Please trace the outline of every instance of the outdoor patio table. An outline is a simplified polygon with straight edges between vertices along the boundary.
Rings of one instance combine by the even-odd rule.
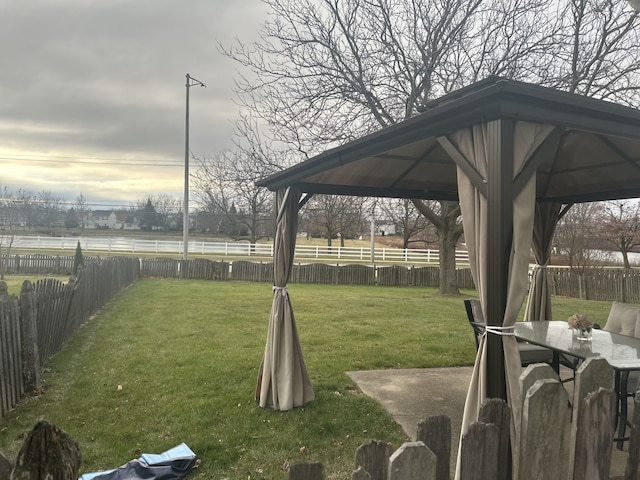
[[[559,360],[560,354],[567,354],[583,360],[592,357],[605,358],[615,371],[615,389],[617,397],[618,434],[616,439],[618,443],[618,448],[622,450],[626,428],[628,424],[627,400],[629,396],[627,384],[629,373],[633,371],[640,371],[640,339],[597,329],[592,329],[592,339],[588,341],[578,340],[573,331],[568,325],[566,321],[537,321],[533,322],[515,322],[515,337],[553,350],[553,369],[559,373]]]

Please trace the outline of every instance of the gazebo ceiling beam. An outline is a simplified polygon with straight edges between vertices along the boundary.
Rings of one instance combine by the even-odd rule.
[[[629,156],[626,152],[623,151],[608,138],[602,135],[596,135],[597,138],[610,148],[630,165],[639,170],[640,170],[640,160],[635,160]]]
[[[556,127],[535,152],[522,170],[517,176],[514,182],[514,191],[516,196],[524,187],[531,177],[537,170],[540,165],[546,160],[552,157],[555,158],[565,133],[565,129],[560,127]]]
[[[438,142],[449,155],[456,164],[465,174],[482,195],[486,198],[487,196],[487,179],[484,179],[473,165],[468,160],[453,144],[446,136],[436,137]]]
[[[394,188],[401,180],[405,179],[408,174],[420,165],[420,163],[427,159],[430,154],[436,149],[437,145],[438,144],[434,144],[427,149],[420,157],[414,160],[412,164],[401,173],[392,183],[388,185],[388,188]]]

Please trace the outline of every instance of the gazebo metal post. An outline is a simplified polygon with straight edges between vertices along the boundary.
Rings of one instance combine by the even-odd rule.
[[[488,218],[487,223],[488,247],[486,263],[487,286],[486,291],[486,312],[488,325],[501,327],[506,310],[509,272],[509,265],[513,220],[513,124],[511,120],[500,119],[488,122],[488,153],[487,192]],[[503,348],[501,335],[491,334],[487,338],[487,393],[489,397],[507,399]]]

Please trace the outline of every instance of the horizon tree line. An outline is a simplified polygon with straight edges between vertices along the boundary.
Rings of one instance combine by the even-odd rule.
[[[371,199],[341,196],[317,196],[306,205],[301,215],[299,230],[312,238],[325,238],[330,247],[336,239],[343,247],[346,239],[369,238],[371,221],[394,225],[396,229],[394,246],[402,248],[425,248],[437,244],[437,232],[410,200]],[[606,263],[602,252],[615,251],[620,253],[624,269],[633,267],[629,254],[640,252],[640,199],[609,201],[573,205],[559,223],[554,240],[555,257],[577,272],[585,273]],[[46,191],[34,196],[20,189],[13,195],[7,188],[2,188],[0,198],[0,252],[9,248],[10,234],[28,230],[23,221],[29,219],[37,223],[31,225],[52,229],[53,211],[64,215],[67,230],[82,229],[78,217],[91,211],[83,194],[78,196],[73,206],[65,210],[61,199]],[[213,212],[201,204],[198,214],[209,213],[217,220],[210,224],[209,233],[224,235],[233,240],[249,240],[252,244],[261,239],[272,238],[274,233],[272,194],[265,195],[260,206],[253,211],[253,220],[242,208],[242,193],[251,190],[252,181],[239,190],[232,189],[234,182],[228,179],[225,192],[228,210],[224,210],[222,203],[213,204]],[[165,196],[148,196],[129,206],[128,211],[138,213],[142,230],[152,230],[161,224],[159,219],[167,215],[175,215],[181,219],[181,201]],[[248,228],[255,225],[254,238],[249,235]],[[31,199],[35,208],[36,214],[29,207]],[[210,190],[206,194],[211,196],[215,193]],[[175,228],[181,230],[181,224]],[[233,157],[225,157],[226,161]]]

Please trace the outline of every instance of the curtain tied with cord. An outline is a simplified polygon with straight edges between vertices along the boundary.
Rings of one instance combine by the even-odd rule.
[[[305,364],[299,339],[293,310],[287,288],[294,257],[298,220],[298,215],[301,192],[292,186],[284,190],[279,190],[276,195],[277,216],[276,223],[276,233],[274,241],[274,275],[273,298],[265,349],[259,373],[256,391],[256,397],[261,407],[270,407],[276,410],[287,410],[304,405],[315,398],[313,390]]]

